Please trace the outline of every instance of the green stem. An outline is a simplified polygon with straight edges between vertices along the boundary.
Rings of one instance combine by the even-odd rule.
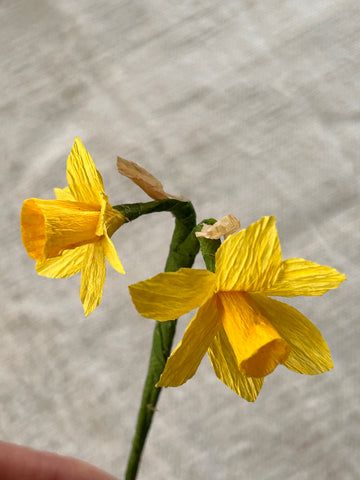
[[[199,242],[201,251],[207,270],[211,271],[211,272],[215,273],[215,254],[221,243],[220,239],[209,239],[201,237],[197,237]],[[199,223],[195,229],[195,231],[201,231],[203,224],[212,225],[217,222],[214,218],[203,220],[203,221]]]
[[[179,200],[175,199],[165,199],[161,200],[156,200],[148,202],[143,203],[123,204],[112,207],[119,211],[123,214],[125,218],[125,222],[129,222],[137,218],[142,215],[152,213],[166,211],[181,210],[191,203],[189,202],[183,202]]]
[[[172,343],[176,328],[176,319],[165,322],[156,322],[155,326],[147,376],[145,382],[135,433],[125,476],[126,480],[134,480],[136,477],[143,449],[151,424],[161,389],[155,386],[159,379],[171,350]],[[129,210],[126,205],[118,209],[123,212],[127,211],[127,219],[131,214],[132,220],[137,212],[141,212],[138,216],[144,213],[167,210],[171,211],[175,217],[175,227],[165,268],[166,272],[176,271],[183,267],[191,267],[200,247],[194,233],[194,228],[196,224],[196,215],[191,203],[174,200],[165,200],[163,201],[150,202]]]

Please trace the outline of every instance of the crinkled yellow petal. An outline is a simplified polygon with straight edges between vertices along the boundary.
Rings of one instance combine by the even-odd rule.
[[[103,180],[92,159],[79,138],[76,138],[70,154],[68,158],[67,169],[67,180],[72,194],[77,201],[87,203],[94,205],[101,205],[101,192],[104,192]]]
[[[300,295],[306,295],[310,296],[321,295],[331,289],[337,288],[347,277],[340,273],[335,269],[299,258],[292,258],[282,262],[279,275],[274,284],[269,288],[265,289],[264,294],[268,295],[290,297]]]
[[[108,200],[108,196],[103,192],[101,195],[102,198],[101,203],[101,212],[99,216],[98,224],[96,230],[96,235],[101,236],[106,232],[107,232],[110,238],[118,228],[124,224],[125,218],[123,214],[111,206]]]
[[[100,240],[99,242],[87,245],[84,261],[84,266],[82,270],[80,293],[80,298],[83,304],[85,315],[89,315],[100,303],[102,296],[105,279],[106,270],[104,249],[103,248],[103,244]]]
[[[105,221],[105,219],[106,211],[108,207],[108,199],[107,195],[103,193],[101,196],[101,210],[99,215],[98,222],[96,229],[96,235],[98,236],[102,236],[106,230]]]
[[[84,263],[85,254],[87,249],[87,245],[84,245],[71,250],[66,250],[59,256],[47,259],[43,262],[38,262],[36,265],[36,269],[39,275],[51,278],[66,278],[78,273],[81,269]]]
[[[202,305],[213,293],[215,284],[215,274],[206,270],[200,270],[183,268],[176,272],[161,273],[147,280],[129,286],[129,290],[136,309],[142,316],[160,321],[165,321],[176,318]]]
[[[73,196],[69,187],[68,186],[62,189],[58,188],[54,188],[55,196],[56,194],[56,199],[59,200],[76,201],[75,197]]]
[[[107,200],[106,207],[104,211],[104,219],[106,230],[110,238],[113,235],[117,229],[125,223],[125,218],[123,214],[117,210],[113,208],[112,207],[108,201]],[[104,197],[108,198],[107,197],[104,193]]]
[[[21,230],[23,243],[30,257],[40,262],[48,258],[56,256],[66,249],[71,249],[84,244],[97,241],[96,230],[100,213],[96,208],[91,205],[63,200],[44,200],[33,198],[24,201],[21,213]]]
[[[296,372],[311,375],[319,374],[332,369],[333,365],[328,347],[321,334],[317,328],[303,315],[293,307],[284,303],[269,298],[261,294],[251,294],[252,299],[262,314],[268,318],[282,337],[284,338],[291,348],[290,353],[287,359],[284,363],[286,367]]]
[[[274,217],[263,217],[262,219],[237,233],[228,237],[216,252],[216,262],[217,290],[226,291],[236,290],[237,291],[260,292],[269,287],[274,283],[278,275],[281,262],[281,250]]]
[[[222,320],[222,324],[237,361],[239,370],[245,375],[258,378],[263,377],[271,373],[279,363],[284,363],[289,354],[290,349],[286,342],[262,313],[252,303],[249,294],[237,292],[222,292],[217,294],[223,307]]]
[[[218,332],[208,350],[208,354],[214,370],[217,376],[220,380],[237,394],[249,402],[253,402],[257,397],[263,384],[263,378],[253,378],[242,374],[239,369],[236,357],[223,328],[221,327]]]
[[[114,269],[120,273],[125,274],[125,271],[116,251],[115,247],[113,243],[110,239],[106,232],[104,238],[100,241],[102,242],[105,256],[109,263]]]
[[[219,329],[221,325],[221,320],[217,310],[217,300],[215,295],[199,309],[185,330],[183,338],[171,355],[167,361],[165,368],[156,386],[161,387],[178,386],[184,383],[194,375],[202,359]]]

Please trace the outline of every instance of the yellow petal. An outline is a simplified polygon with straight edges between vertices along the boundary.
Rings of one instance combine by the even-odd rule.
[[[105,256],[109,263],[114,269],[120,273],[125,274],[125,271],[120,260],[116,251],[115,247],[107,234],[105,232],[105,236],[101,241],[103,245]]]
[[[222,322],[225,331],[238,363],[239,370],[245,375],[258,378],[263,377],[271,373],[279,363],[284,363],[289,353],[289,347],[286,342],[267,319],[251,302],[250,296],[246,293],[234,292],[222,292],[217,294],[223,307]]]
[[[36,265],[36,269],[39,275],[51,278],[67,278],[79,272],[83,265],[86,251],[88,245],[84,245],[71,250],[64,250],[60,256],[47,259],[43,262],[38,262]]]
[[[184,383],[194,375],[202,359],[214,338],[221,325],[220,321],[220,317],[217,310],[217,301],[216,296],[214,296],[204,304],[198,311],[185,330],[183,338],[171,355],[167,361],[165,368],[156,386],[161,387],[178,386]]]
[[[55,196],[56,194],[56,199],[59,200],[76,201],[76,200],[72,194],[70,189],[68,186],[62,189],[58,188],[54,188]]]
[[[106,194],[102,192],[101,209],[101,214],[100,212],[96,233],[98,236],[102,236],[106,231],[110,238],[119,227],[123,225],[125,221],[125,218],[123,214],[117,210],[113,209],[109,202]]]
[[[24,201],[21,213],[21,230],[23,243],[30,257],[40,262],[48,258],[56,256],[66,249],[71,249],[84,244],[92,242],[97,240],[96,231],[99,216],[100,212],[96,208],[91,205],[63,200],[44,200],[32,198]]]
[[[252,292],[260,292],[269,287],[273,284],[278,274],[281,261],[281,252],[280,245],[276,229],[274,217],[263,217],[262,219],[237,233],[228,237],[216,252],[216,260],[217,290],[225,291],[238,290]]]
[[[242,374],[239,369],[236,357],[223,328],[221,327],[218,332],[208,350],[209,357],[216,374],[220,380],[237,394],[249,402],[253,402],[257,397],[263,384],[263,378],[253,378]]]
[[[102,242],[98,242],[93,244],[88,244],[84,260],[84,266],[82,270],[80,293],[80,297],[83,304],[85,315],[89,315],[99,304],[101,300],[105,278],[106,268],[104,251]]]
[[[108,208],[108,199],[107,195],[103,193],[101,196],[101,210],[98,219],[98,223],[96,229],[96,235],[100,237],[101,236],[103,236],[105,231],[106,231],[105,220],[106,211]]]
[[[331,267],[324,266],[299,258],[292,258],[282,262],[279,275],[275,283],[269,288],[262,292],[267,295],[281,296],[288,297],[300,295],[306,295],[310,296],[321,295],[331,289],[337,288],[347,277]]]
[[[136,309],[142,316],[160,321],[166,321],[170,319],[174,319],[202,305],[213,293],[215,282],[215,274],[206,270],[200,270],[183,268],[176,272],[161,273],[147,280],[129,286],[129,290]]]
[[[114,208],[113,209],[109,203],[105,211],[105,222],[106,230],[110,238],[116,230],[125,223],[125,218],[123,214]]]
[[[264,316],[268,318],[282,337],[286,340],[291,349],[290,353],[287,359],[284,363],[286,367],[296,372],[311,375],[319,374],[332,369],[333,365],[327,345],[318,329],[303,315],[293,307],[260,294],[252,294],[251,296],[253,301]]]
[[[79,138],[76,138],[70,154],[68,158],[67,169],[67,180],[72,194],[77,201],[87,203],[94,205],[101,205],[101,192],[104,192],[103,180],[100,174],[96,168],[92,159]]]

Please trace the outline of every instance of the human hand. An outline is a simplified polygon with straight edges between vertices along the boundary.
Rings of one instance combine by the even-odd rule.
[[[116,480],[115,477],[99,469],[92,465],[74,458],[62,456],[52,453],[34,450],[30,448],[16,445],[0,441],[0,476],[1,480],[96,480]]]

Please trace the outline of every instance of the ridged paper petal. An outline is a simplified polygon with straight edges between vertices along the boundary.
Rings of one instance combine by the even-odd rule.
[[[267,295],[290,297],[299,295],[310,296],[321,295],[331,289],[337,288],[347,277],[343,274],[339,273],[336,269],[326,266],[322,266],[316,263],[305,260],[301,258],[292,258],[282,262],[280,273],[274,284],[263,292]]]
[[[263,217],[262,219],[237,233],[228,237],[216,252],[216,260],[217,290],[228,291],[232,290],[254,292],[260,292],[269,287],[274,283],[278,274],[281,261],[281,251],[275,223],[275,217]]]
[[[303,315],[295,308],[287,304],[269,298],[261,294],[251,294],[252,299],[264,316],[268,318],[282,337],[286,340],[290,347],[290,353],[287,359],[284,363],[286,367],[296,372],[311,375],[319,374],[332,369],[333,365],[328,347],[319,330]]]
[[[88,246],[84,245],[71,250],[66,250],[59,256],[47,259],[43,262],[38,262],[36,265],[36,269],[39,275],[51,278],[67,278],[77,273],[81,270]]]
[[[62,189],[58,188],[54,188],[55,196],[56,194],[56,199],[58,200],[77,201],[71,192],[70,188],[68,186]]]
[[[184,383],[194,375],[203,357],[207,351],[221,325],[221,320],[217,308],[217,300],[215,295],[209,300],[198,310],[196,314],[189,324],[185,331],[184,336],[167,361],[165,368],[157,385],[165,387],[171,386],[175,387]]]
[[[106,231],[110,238],[119,227],[124,224],[125,218],[122,213],[112,207],[109,202],[108,197],[104,192],[101,195],[102,198],[101,203],[101,211],[99,217],[98,224],[96,230],[96,234],[101,237]]]
[[[100,303],[102,296],[105,279],[106,270],[105,257],[102,241],[98,241],[98,242],[88,245],[84,260],[84,265],[82,269],[80,292],[80,298],[83,304],[85,315],[89,315]]]
[[[249,402],[255,401],[263,384],[263,378],[254,378],[243,375],[238,368],[238,364],[236,357],[223,328],[221,327],[210,346],[208,350],[208,354],[215,373],[220,380],[237,394]]]
[[[206,270],[199,270],[187,268],[183,268],[176,272],[161,273],[147,280],[129,286],[129,290],[136,309],[142,316],[160,321],[165,321],[176,318],[202,305],[213,293],[215,284],[215,274]]]
[[[101,205],[102,197],[100,193],[104,191],[104,187],[101,175],[97,169],[90,155],[86,150],[80,139],[76,138],[70,154],[68,158],[67,169],[67,180],[72,194],[77,201],[92,204]]]
[[[104,238],[100,241],[102,242],[105,256],[110,265],[117,271],[120,273],[125,274],[125,271],[116,251],[115,247],[113,243],[110,239],[108,235],[105,232]]]

